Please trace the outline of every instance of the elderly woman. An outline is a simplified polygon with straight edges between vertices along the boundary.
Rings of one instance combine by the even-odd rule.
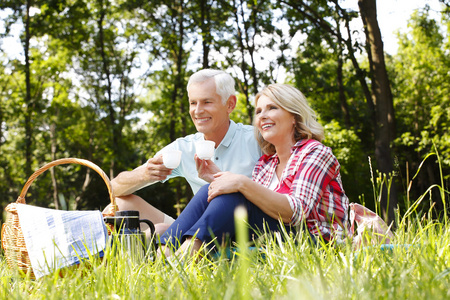
[[[182,242],[179,252],[192,245],[194,251],[198,250],[202,244],[210,242],[213,237],[221,238],[227,234],[233,240],[235,231],[234,224],[234,211],[237,206],[244,206],[247,210],[249,223],[251,230],[260,231],[267,227],[273,231],[278,231],[281,222],[288,232],[299,228],[302,224],[306,224],[306,228],[313,236],[321,236],[327,241],[344,237],[347,224],[348,199],[343,189],[340,174],[340,165],[330,149],[319,142],[324,138],[323,127],[316,121],[314,112],[309,106],[304,96],[300,91],[289,85],[273,84],[264,88],[255,98],[255,112],[254,125],[258,141],[264,153],[254,168],[252,180],[242,175],[225,172],[215,174],[212,183],[203,187],[192,199],[177,219],[161,237],[161,244]],[[170,254],[166,248],[166,255]]]

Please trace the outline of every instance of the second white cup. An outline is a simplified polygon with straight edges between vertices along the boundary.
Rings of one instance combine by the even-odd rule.
[[[197,156],[201,159],[205,160],[209,160],[214,156],[215,142],[207,140],[203,140],[205,141],[198,141],[195,143],[196,151]]]
[[[178,150],[167,150],[163,152],[163,163],[165,167],[171,169],[175,169],[180,164],[182,151]]]

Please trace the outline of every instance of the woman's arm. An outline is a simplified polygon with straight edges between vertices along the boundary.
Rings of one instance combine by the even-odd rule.
[[[292,217],[293,212],[287,199],[286,195],[275,192],[255,182],[243,175],[234,174],[229,172],[219,172],[214,176],[215,178],[210,187],[208,201],[211,201],[214,197],[223,194],[238,192],[242,193],[246,199],[250,201],[260,208],[266,214],[275,219],[281,219],[283,223],[289,223]]]
[[[332,154],[331,149],[321,144],[314,145],[310,148],[300,150],[304,155],[295,156],[302,161],[294,161],[295,169],[291,175],[292,177],[289,181],[293,183],[289,188],[289,202],[293,212],[291,224],[296,225],[300,224],[304,218],[309,218],[311,213],[314,214],[313,218],[324,218],[321,220],[326,220],[330,215],[332,217],[335,206],[333,197],[325,196],[324,195],[330,182],[335,178],[339,171],[339,164],[335,156]]]

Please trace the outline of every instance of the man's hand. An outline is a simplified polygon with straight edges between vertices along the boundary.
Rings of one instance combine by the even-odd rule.
[[[214,174],[215,174],[221,171],[214,163],[213,161],[209,160],[204,160],[200,159],[196,154],[194,157],[195,160],[199,178],[200,178],[208,182],[212,182],[214,179]]]
[[[168,175],[172,174],[172,170],[167,168],[163,164],[162,155],[149,159],[146,164],[140,166],[131,171],[125,171],[121,172],[118,176],[111,180],[111,184],[115,194],[117,197],[129,195],[142,188],[150,184],[166,179]]]
[[[145,176],[146,176],[147,180],[153,182],[162,180],[166,179],[166,177],[172,173],[172,169],[169,169],[164,166],[163,161],[162,155],[159,155],[159,156],[151,158],[147,161]]]

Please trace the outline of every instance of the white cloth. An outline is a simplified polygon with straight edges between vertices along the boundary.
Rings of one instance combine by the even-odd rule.
[[[279,181],[277,174],[275,173],[268,187],[268,189],[272,190],[273,191],[278,187]]]
[[[20,222],[32,268],[37,279],[50,273],[55,270],[78,263],[84,258],[101,253],[105,249],[107,237],[107,231],[100,211],[64,211],[42,208],[34,206],[22,204],[18,204],[17,209]]]

